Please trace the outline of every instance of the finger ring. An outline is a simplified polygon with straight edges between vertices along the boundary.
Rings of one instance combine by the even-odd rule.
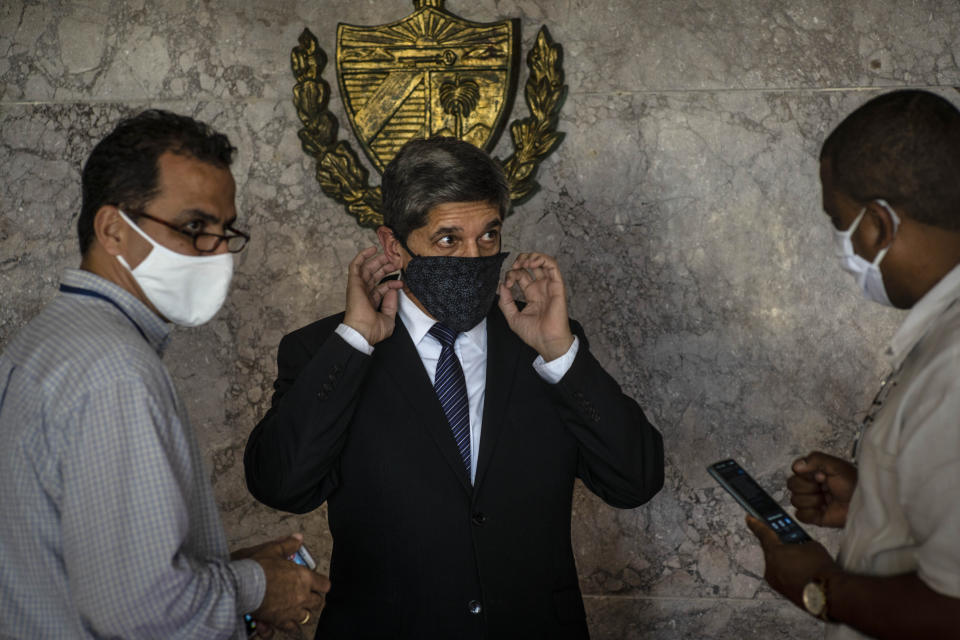
[[[300,623],[300,625],[304,625],[308,623],[311,617],[311,615],[309,611],[307,611],[305,616],[303,620]]]

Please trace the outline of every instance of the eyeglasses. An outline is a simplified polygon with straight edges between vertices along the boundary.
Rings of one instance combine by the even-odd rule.
[[[250,238],[249,234],[229,227],[226,229],[232,233],[223,235],[204,232],[193,232],[185,230],[171,223],[140,211],[132,210],[127,213],[137,216],[146,218],[169,228],[191,239],[196,250],[202,253],[209,253],[214,251],[220,246],[221,242],[226,241],[227,250],[231,253],[238,253],[244,249]]]

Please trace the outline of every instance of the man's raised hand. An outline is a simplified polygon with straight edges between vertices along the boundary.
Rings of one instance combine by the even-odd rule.
[[[397,290],[403,287],[402,281],[393,280],[380,283],[384,277],[398,268],[386,255],[378,252],[377,247],[369,247],[359,253],[349,264],[346,298],[346,309],[343,323],[360,333],[371,346],[391,336],[395,326],[395,318],[398,307],[398,297]]]
[[[813,452],[793,462],[792,469],[795,474],[788,479],[787,486],[791,493],[791,502],[796,509],[796,517],[800,521],[826,527],[843,527],[846,520],[849,504],[856,485],[858,476],[856,467],[845,460],[820,452]]]
[[[548,362],[566,354],[573,342],[567,311],[565,286],[556,260],[549,255],[537,253],[521,253],[516,259],[499,287],[499,306],[512,330],[528,345],[534,349]],[[526,303],[522,311],[518,309],[511,290],[515,284],[523,293]]]

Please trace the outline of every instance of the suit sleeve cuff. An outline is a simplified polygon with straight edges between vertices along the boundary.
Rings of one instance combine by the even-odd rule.
[[[374,349],[361,334],[351,327],[342,323],[334,330],[344,341],[357,350],[367,355],[372,355]]]
[[[237,582],[237,593],[236,597],[237,609],[240,615],[252,612],[259,608],[265,595],[266,587],[266,580],[264,572],[259,563],[251,559],[244,559],[230,562],[230,566]]]
[[[534,368],[538,375],[550,384],[555,384],[560,381],[572,365],[577,354],[579,345],[579,338],[574,335],[574,339],[568,351],[563,355],[549,362],[545,361],[542,356],[538,356],[533,363]]]

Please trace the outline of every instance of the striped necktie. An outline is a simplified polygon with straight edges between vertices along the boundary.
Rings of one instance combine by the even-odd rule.
[[[437,366],[434,384],[435,390],[455,440],[458,449],[463,460],[469,477],[471,469],[471,458],[468,398],[464,374],[453,347],[457,333],[439,323],[435,323],[428,332],[440,342],[441,350]]]

